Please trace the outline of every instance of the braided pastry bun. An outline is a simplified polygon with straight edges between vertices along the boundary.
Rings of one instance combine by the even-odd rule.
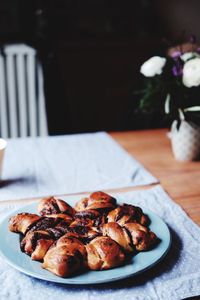
[[[46,252],[53,242],[61,236],[65,234],[68,226],[71,222],[72,218],[66,215],[61,219],[62,215],[51,217],[41,217],[34,214],[22,213],[10,218],[9,229],[13,232],[20,233],[24,235],[20,245],[22,251],[31,256],[32,260],[42,260]]]
[[[137,251],[144,251],[148,250],[154,245],[155,245],[158,240],[158,239],[155,233],[151,231],[146,227],[138,223],[127,223],[123,226],[130,232],[132,239],[133,244],[135,247]]]
[[[108,222],[116,222],[122,226],[126,223],[131,222],[136,222],[146,226],[149,222],[149,219],[147,215],[145,215],[140,207],[135,206],[128,204],[124,204],[122,205],[121,205],[116,208],[108,213],[107,218]]]
[[[50,271],[58,276],[64,277],[68,277],[86,267],[87,263],[87,253],[84,244],[75,237],[69,237],[64,235],[49,249],[44,257],[44,261],[43,262],[42,267]]]
[[[41,217],[35,214],[25,213],[20,213],[10,218],[9,225],[9,230],[13,232],[25,234],[25,233],[29,227],[35,223],[39,220],[41,219]]]
[[[32,260],[42,260],[50,246],[54,243],[54,239],[53,239],[51,234],[47,231],[42,230],[38,230],[36,231],[29,231],[26,235],[22,240],[20,244],[21,250],[27,254],[31,256]]]
[[[145,251],[150,249],[157,241],[158,240],[156,235],[146,227],[141,225],[141,224],[135,222],[131,223],[127,223],[123,226],[120,226],[118,223],[114,222],[109,222],[111,223],[104,224],[102,228],[102,232],[104,236],[108,236],[114,240],[127,252],[133,252],[134,250],[141,251]]]
[[[51,218],[40,218],[27,232],[26,230],[26,234],[22,240],[20,244],[21,250],[27,254],[30,255],[33,260],[38,260],[42,261],[44,256],[51,245],[68,231],[68,223],[65,222],[65,220],[58,218],[59,219]]]
[[[75,206],[75,210],[77,211],[90,210],[97,210],[101,212],[107,212],[115,208],[116,206],[116,199],[109,195],[103,192],[99,191],[91,194],[90,195],[88,198],[84,198],[79,201]]]
[[[115,222],[109,222],[111,223],[104,224],[102,228],[102,232],[104,236],[108,236],[113,240],[117,242],[126,252],[133,252],[134,250],[131,237],[129,234],[129,233],[126,228],[122,227],[117,223]]]
[[[88,267],[92,270],[103,270],[113,268],[123,264],[125,260],[125,255],[118,243],[117,243],[109,237],[105,237],[101,236],[94,239],[90,242],[90,243],[86,245],[87,253],[87,259]]]
[[[69,204],[62,200],[55,197],[46,197],[42,199],[41,199],[38,205],[38,213],[42,216],[44,216],[54,214],[66,214],[70,216],[73,216],[75,212],[75,211]]]
[[[150,249],[155,245],[158,240],[157,235],[148,229],[149,220],[148,216],[144,214],[141,208],[130,204],[125,204],[117,206],[116,199],[106,193],[98,191],[90,194],[90,196],[82,199],[76,204],[75,209],[63,200],[53,197],[44,198],[39,202],[38,209],[39,215],[27,213],[21,213],[10,218],[9,227],[10,231],[24,234],[20,244],[21,250],[30,256],[34,260],[43,261],[42,267],[61,277],[68,277],[86,268],[93,270],[104,270],[116,267],[122,265],[130,254],[135,254],[139,251],[145,251]]]

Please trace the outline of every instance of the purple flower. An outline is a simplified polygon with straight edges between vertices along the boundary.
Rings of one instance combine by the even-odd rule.
[[[180,76],[182,76],[183,71],[182,68],[181,64],[177,64],[173,66],[172,71],[172,72],[175,77]]]
[[[174,51],[171,55],[172,58],[176,60],[177,59],[183,54],[179,51]]]

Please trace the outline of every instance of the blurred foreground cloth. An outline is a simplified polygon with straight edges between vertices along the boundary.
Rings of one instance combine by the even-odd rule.
[[[8,140],[8,144],[5,153],[5,158],[3,168],[3,179],[0,183],[0,200],[5,200],[36,197],[98,190],[150,184],[157,182],[157,179],[152,175],[135,159],[131,156],[105,132],[100,132],[96,133],[82,134],[48,137],[12,139]]]

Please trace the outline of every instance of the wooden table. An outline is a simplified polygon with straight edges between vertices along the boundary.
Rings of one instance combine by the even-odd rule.
[[[200,162],[179,162],[174,159],[171,149],[170,140],[166,137],[167,131],[166,129],[159,129],[157,130],[134,131],[120,133],[118,132],[111,133],[112,137],[125,148],[128,152],[139,160],[153,175],[159,179],[162,186],[177,203],[180,204],[190,217],[200,226]]]

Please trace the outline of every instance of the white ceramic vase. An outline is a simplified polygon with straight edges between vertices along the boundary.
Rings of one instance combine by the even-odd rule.
[[[199,159],[200,155],[200,127],[199,127],[193,123],[186,122],[185,120],[182,120],[179,129],[178,126],[178,121],[175,120],[172,124],[171,128],[171,132],[169,134],[170,140],[171,138],[172,149],[175,159],[181,161],[190,161]]]

